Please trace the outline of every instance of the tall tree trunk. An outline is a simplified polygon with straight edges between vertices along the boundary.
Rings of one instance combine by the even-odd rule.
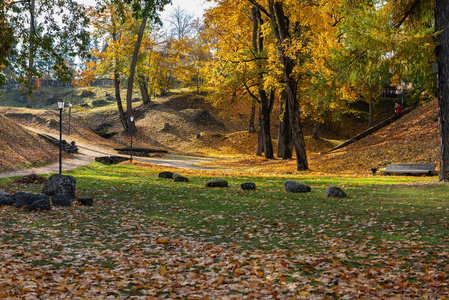
[[[263,137],[263,128],[262,123],[263,125],[262,116],[262,110],[260,106],[259,111],[259,118],[257,130],[258,137],[257,140],[257,145],[256,154],[257,156],[261,156],[262,155],[264,150]]]
[[[121,79],[117,69],[119,64],[118,62],[118,58],[116,56],[114,63],[115,63],[114,68],[114,83],[115,97],[117,105],[119,117],[121,123],[125,133],[126,132],[128,131],[128,124],[126,120],[126,118],[123,107],[120,93],[120,89]],[[116,42],[117,44],[117,36],[115,24],[114,25],[112,34],[112,38],[115,44]]]
[[[114,81],[115,97],[117,105],[120,121],[124,129],[124,133],[128,131],[128,123],[127,123],[125,114],[123,108],[120,92],[120,85],[121,81],[120,80],[120,76],[116,70],[114,70]]]
[[[368,128],[371,128],[373,124],[373,99],[371,96],[369,99],[369,113]]]
[[[449,0],[435,0],[435,28],[437,32],[441,31],[438,37],[439,44],[436,48],[436,54],[438,61],[438,110],[439,118],[440,140],[440,166],[439,181],[449,182],[449,84],[448,80],[449,76]]]
[[[251,107],[250,117],[249,122],[248,132],[251,134],[255,133],[256,132],[255,127],[255,113],[256,107],[254,103]]]
[[[273,149],[270,130],[270,115],[271,111],[270,106],[270,100],[267,96],[265,90],[259,90],[259,95],[261,102],[261,111],[262,137],[264,153],[266,159],[273,159],[274,157],[273,153]]]
[[[258,92],[260,101],[260,112],[259,125],[261,128],[260,134],[262,137],[263,151],[265,155],[265,158],[270,159],[274,158],[273,151],[273,147],[271,138],[270,127],[270,116],[273,103],[274,99],[274,92],[272,91],[269,99],[265,91],[261,82],[259,82]],[[258,34],[261,29],[262,22],[259,9],[253,5],[252,9],[253,25],[253,36],[252,42],[254,51],[256,55],[260,54],[263,50],[263,42],[262,35]],[[260,153],[259,144],[260,140],[258,138],[258,149],[257,153]],[[259,80],[262,81],[263,74],[259,74]],[[257,58],[256,63],[260,68],[260,62]]]
[[[315,122],[314,120],[314,123],[311,136],[313,136],[311,137],[317,140],[320,138],[320,122],[316,120]]]
[[[285,47],[284,43],[290,41],[290,37],[288,25],[283,9],[283,2],[276,2],[273,0],[268,1],[271,25],[278,45],[279,58],[282,65],[283,77],[285,84],[289,109],[291,115],[292,137],[297,159],[297,170],[308,170],[308,164],[303,133],[302,130],[298,102],[296,98],[297,90],[297,84],[292,74],[295,62],[285,52]]]
[[[148,91],[148,87],[146,83],[147,82],[147,78],[143,75],[139,75],[139,86],[142,98],[143,104],[149,104],[150,102],[150,97]]]
[[[291,159],[293,154],[292,133],[290,119],[289,107],[287,103],[287,98],[285,90],[281,92],[281,108],[280,115],[283,118],[279,120],[278,143],[278,148],[277,157],[285,159]]]
[[[147,10],[143,16],[141,24],[139,30],[136,43],[135,45],[131,63],[128,81],[127,88],[127,93],[126,97],[127,105],[127,113],[129,129],[131,130],[131,126],[133,126],[133,132],[136,132],[135,128],[133,125],[134,122],[131,122],[130,118],[133,114],[132,102],[132,98],[134,79],[135,70],[137,65],[138,56],[143,37],[145,28],[149,15],[149,11]]]
[[[30,5],[30,17],[29,46],[29,50],[28,73],[28,80],[27,84],[28,86],[26,107],[31,109],[32,105],[32,92],[34,88],[33,76],[34,62],[35,44],[34,46],[35,36],[35,24],[34,20],[35,8],[35,0],[31,0]]]

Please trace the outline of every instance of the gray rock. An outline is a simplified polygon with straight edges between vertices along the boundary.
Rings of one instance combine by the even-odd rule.
[[[0,196],[4,196],[8,197],[11,195],[8,193],[0,190]]]
[[[0,206],[10,206],[14,205],[14,200],[13,200],[9,197],[8,196],[0,195]]]
[[[174,173],[172,178],[174,182],[189,182],[189,179],[179,174]]]
[[[292,180],[288,180],[283,183],[285,192],[296,193],[306,193],[311,192],[311,187],[306,184],[296,181]]]
[[[217,178],[218,179],[213,179],[206,182],[205,186],[208,187],[228,187],[229,185],[227,181],[226,180]]]
[[[328,188],[327,186],[325,193],[325,197],[326,197],[344,198],[348,196],[347,195],[341,188],[334,186],[329,186]]]
[[[257,184],[248,182],[246,183],[242,183],[241,186],[242,190],[256,190],[256,185]]]
[[[77,200],[79,204],[79,205],[84,206],[92,206],[93,204],[93,199],[89,197],[81,197],[77,199]]]
[[[37,200],[27,207],[28,210],[39,210],[37,211],[51,210],[51,205],[50,200],[47,195],[45,200],[45,198],[44,198]]]
[[[161,171],[158,175],[159,178],[170,179],[174,178],[173,177],[173,173],[172,172],[164,171],[162,173]]]
[[[71,199],[75,198],[76,184],[76,180],[73,176],[67,175],[53,174],[46,182],[43,188],[42,193],[48,196],[53,196],[61,193],[67,195]]]
[[[16,207],[18,208],[31,205],[32,203],[41,199],[46,195],[22,192],[18,192],[10,196],[10,197],[14,202]]]
[[[51,197],[51,202],[54,206],[69,207],[71,206],[71,202],[70,197],[65,194],[58,194],[56,195]]]

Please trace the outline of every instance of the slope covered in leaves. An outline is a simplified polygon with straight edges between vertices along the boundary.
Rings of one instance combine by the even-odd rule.
[[[56,160],[58,156],[58,152],[55,147],[24,128],[15,122],[1,115],[0,116],[0,171],[8,171],[17,169],[19,166],[23,168],[41,165]]]
[[[320,156],[315,157],[313,161],[313,169],[320,171],[333,172],[349,172],[366,173],[370,167],[378,167],[382,168],[391,163],[438,163],[439,159],[439,149],[437,100],[433,100],[399,119],[388,126],[369,136],[357,142],[339,150]]]
[[[439,143],[438,130],[437,99],[418,108],[389,125],[357,142],[338,150],[331,152],[326,152],[335,146],[337,141],[331,141],[323,139],[317,140],[313,139],[309,136],[305,137],[306,146],[310,169],[305,172],[297,172],[298,174],[313,173],[367,175],[372,174],[369,168],[376,167],[382,168],[391,163],[439,163]],[[238,157],[226,162],[221,161],[207,164],[216,167],[229,167],[235,169],[242,169],[253,172],[285,174],[296,173],[295,160],[268,160],[252,155],[248,157]],[[245,144],[250,146],[244,153],[254,153],[255,137],[245,134],[250,142]],[[217,149],[220,143],[210,144]]]

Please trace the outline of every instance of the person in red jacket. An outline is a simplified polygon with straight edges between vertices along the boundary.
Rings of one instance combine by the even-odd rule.
[[[396,120],[397,119],[400,117],[401,117],[402,113],[402,106],[400,104],[396,103],[395,104],[395,108],[394,106]]]

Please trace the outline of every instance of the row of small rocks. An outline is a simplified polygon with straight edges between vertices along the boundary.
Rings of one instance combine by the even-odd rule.
[[[25,207],[29,210],[50,210],[52,206],[67,207],[72,206],[72,200],[77,201],[79,205],[84,205],[89,206],[93,205],[93,199],[89,197],[84,197],[76,198],[75,194],[76,186],[76,179],[72,176],[54,174],[46,181],[41,194],[37,194],[24,192],[19,192],[12,194],[12,195],[3,191],[0,191],[0,206],[10,205],[18,208]]]
[[[311,187],[304,183],[298,181],[292,180],[288,180],[283,183],[285,192],[294,193],[307,193],[311,192]],[[175,182],[189,182],[188,178],[179,174],[165,171],[159,173],[158,178],[171,179]],[[325,197],[345,198],[347,195],[341,188],[334,186],[330,186],[326,188]],[[217,178],[207,181],[205,184],[206,187],[228,187],[229,185],[227,181],[223,179]],[[251,182],[246,182],[241,184],[242,190],[256,190],[256,184]]]

